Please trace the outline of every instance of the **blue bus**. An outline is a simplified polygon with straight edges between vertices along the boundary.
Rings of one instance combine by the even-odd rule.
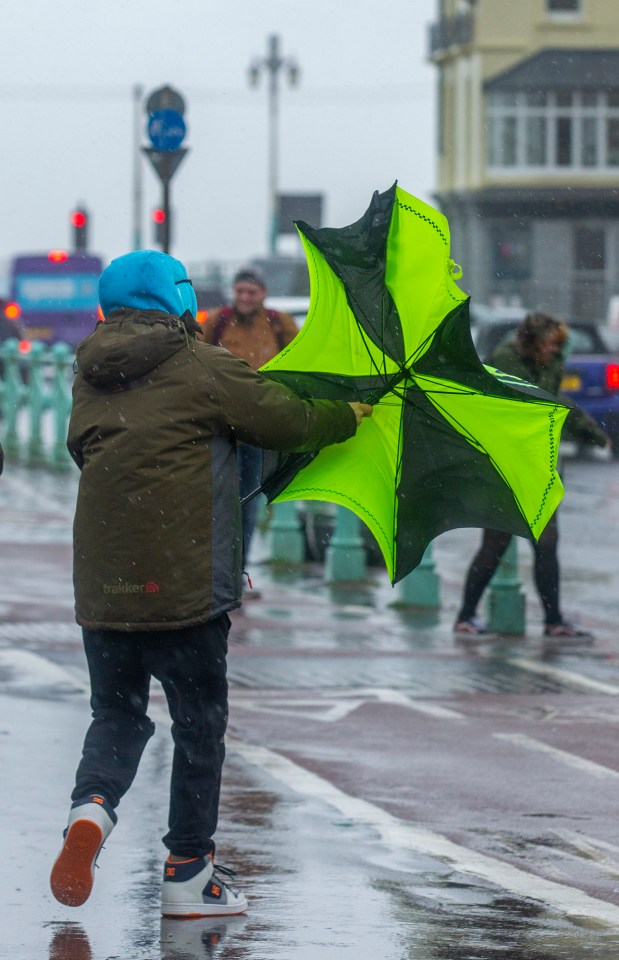
[[[28,254],[13,257],[10,266],[9,287],[9,315],[19,320],[23,336],[29,340],[39,340],[47,344],[63,342],[73,346],[94,330],[97,320],[102,318],[98,301],[98,280],[104,265],[100,257],[84,253],[71,253],[61,250],[53,250],[46,254]]]

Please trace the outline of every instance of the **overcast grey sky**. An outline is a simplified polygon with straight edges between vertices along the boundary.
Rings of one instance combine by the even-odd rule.
[[[147,92],[168,83],[186,95],[189,154],[171,184],[175,223],[172,253],[187,261],[244,257],[265,252],[267,228],[267,100],[265,79],[257,89],[249,89],[246,72],[251,60],[265,55],[268,34],[279,34],[284,54],[297,60],[301,71],[301,84],[292,90],[282,83],[280,139],[280,189],[284,192],[325,192],[325,224],[338,227],[359,218],[375,189],[385,189],[394,181],[427,201],[434,186],[435,70],[427,62],[427,27],[436,14],[436,0],[219,0],[23,0],[3,5],[0,86],[3,121],[0,202],[0,259],[21,252],[69,245],[69,211],[82,200],[91,212],[91,246],[108,259],[132,248],[133,132],[132,88],[139,83]],[[143,159],[144,246],[153,246],[149,213],[160,202],[160,183]],[[145,115],[140,119],[142,143],[147,144]]]

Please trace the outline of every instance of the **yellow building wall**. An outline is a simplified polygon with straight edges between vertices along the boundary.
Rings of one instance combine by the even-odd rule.
[[[582,12],[578,17],[547,13],[545,0],[477,0],[472,6],[465,0],[441,0],[438,8],[442,19],[470,12],[474,19],[473,43],[436,52],[433,58],[442,74],[441,95],[442,150],[438,158],[437,183],[439,191],[474,189],[498,182],[485,174],[486,145],[483,82],[509,69],[538,52],[550,48],[619,48],[619,0],[584,0]],[[580,184],[592,182],[599,186],[612,182],[614,178],[597,176],[593,180],[581,174],[577,179]],[[521,177],[501,176],[500,184],[507,186],[522,183]],[[548,177],[527,179],[527,185],[549,184]]]

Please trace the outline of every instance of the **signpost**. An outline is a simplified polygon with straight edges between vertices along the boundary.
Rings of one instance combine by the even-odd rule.
[[[279,194],[277,212],[277,235],[289,234],[296,235],[296,229],[294,221],[299,220],[305,221],[313,227],[318,228],[322,227],[323,195],[318,193],[315,194]]]
[[[151,162],[162,183],[162,206],[164,216],[161,245],[163,253],[169,253],[170,241],[170,181],[189,150],[181,146],[186,134],[186,125],[184,119],[185,103],[183,97],[169,86],[165,86],[152,92],[146,102],[146,112],[148,116],[147,133],[151,143],[151,147],[143,147],[143,151]]]

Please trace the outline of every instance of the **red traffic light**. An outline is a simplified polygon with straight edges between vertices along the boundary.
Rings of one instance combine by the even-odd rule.
[[[157,224],[162,224],[165,222],[166,216],[165,212],[162,208],[157,208],[152,211],[152,220]]]
[[[87,216],[85,212],[81,210],[77,210],[72,213],[71,218],[71,223],[74,227],[78,228],[82,228],[86,225],[87,221]]]
[[[21,315],[21,308],[18,303],[14,302],[8,302],[4,307],[4,313],[7,318],[11,320],[17,320]]]

